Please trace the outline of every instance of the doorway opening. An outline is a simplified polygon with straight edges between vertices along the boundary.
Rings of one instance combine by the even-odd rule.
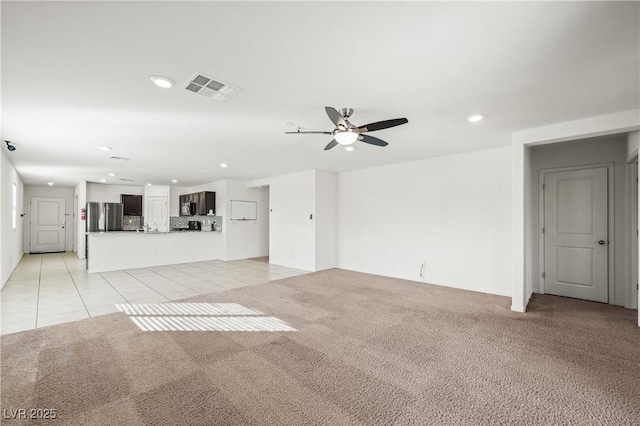
[[[628,307],[632,307],[631,270],[629,249],[632,244],[628,236],[631,229],[629,207],[631,203],[627,167],[627,133],[530,147],[530,225],[531,287],[534,293],[552,294]]]

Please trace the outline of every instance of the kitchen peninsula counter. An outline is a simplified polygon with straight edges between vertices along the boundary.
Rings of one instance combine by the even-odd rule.
[[[224,247],[222,232],[211,231],[207,232],[203,231],[174,230],[167,232],[147,232],[125,231],[97,232],[87,233],[87,269],[89,273],[103,272],[117,270],[139,268],[222,259]]]

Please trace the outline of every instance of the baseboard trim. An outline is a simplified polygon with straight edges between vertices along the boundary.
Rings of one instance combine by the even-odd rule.
[[[512,303],[511,307],[511,311],[522,313],[524,313],[526,312],[526,308],[522,306],[514,305]]]

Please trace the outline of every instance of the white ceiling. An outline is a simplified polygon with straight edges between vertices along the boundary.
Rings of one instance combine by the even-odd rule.
[[[118,182],[119,177],[135,179],[135,183],[167,184],[175,177],[184,187],[222,179],[256,179],[314,168],[341,171],[507,145],[513,131],[554,123],[639,108],[640,21],[639,2],[413,3],[351,2],[347,3],[241,2],[2,2],[2,138],[13,142],[18,149],[9,155],[26,184],[43,184],[50,179],[70,187],[80,180]],[[313,130],[333,130],[323,107],[354,107],[353,124],[407,116],[409,124],[372,134],[391,143],[386,149],[360,143],[350,154],[339,147],[327,152],[322,150],[332,137],[321,135],[284,135],[285,120]],[[181,87],[198,70],[242,88],[239,94],[224,104],[188,92]],[[159,89],[148,80],[154,73],[171,77],[178,85],[170,90]],[[477,111],[488,116],[479,124],[469,124],[464,118]],[[128,163],[106,159],[112,155],[132,158]],[[108,154],[97,148],[102,145],[114,147]],[[227,170],[219,167],[221,162],[229,163]]]

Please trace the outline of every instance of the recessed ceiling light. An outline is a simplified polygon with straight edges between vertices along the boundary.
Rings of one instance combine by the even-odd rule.
[[[174,86],[175,85],[174,81],[166,77],[157,75],[155,75],[150,77],[151,81],[158,86],[162,88],[170,88]]]
[[[481,114],[476,114],[469,116],[467,119],[468,121],[473,123],[478,122],[484,119],[485,117],[485,115]]]
[[[172,179],[171,182],[174,183],[178,183],[178,180],[174,179]]]
[[[100,146],[99,149],[104,151],[108,151],[112,149],[111,147],[105,146]]]
[[[346,145],[345,150],[351,152],[349,151],[354,151],[355,148],[352,146],[347,146]]]
[[[50,186],[53,186],[54,184],[54,182],[52,181],[50,181],[46,183]]]
[[[147,186],[152,186],[152,183],[147,183]]]
[[[100,182],[105,183],[108,181],[105,179],[100,179]]]
[[[118,175],[115,173],[108,173],[110,174],[108,175],[113,177]]]
[[[225,163],[221,163],[220,166],[223,168],[227,168],[228,166],[229,165]]]

